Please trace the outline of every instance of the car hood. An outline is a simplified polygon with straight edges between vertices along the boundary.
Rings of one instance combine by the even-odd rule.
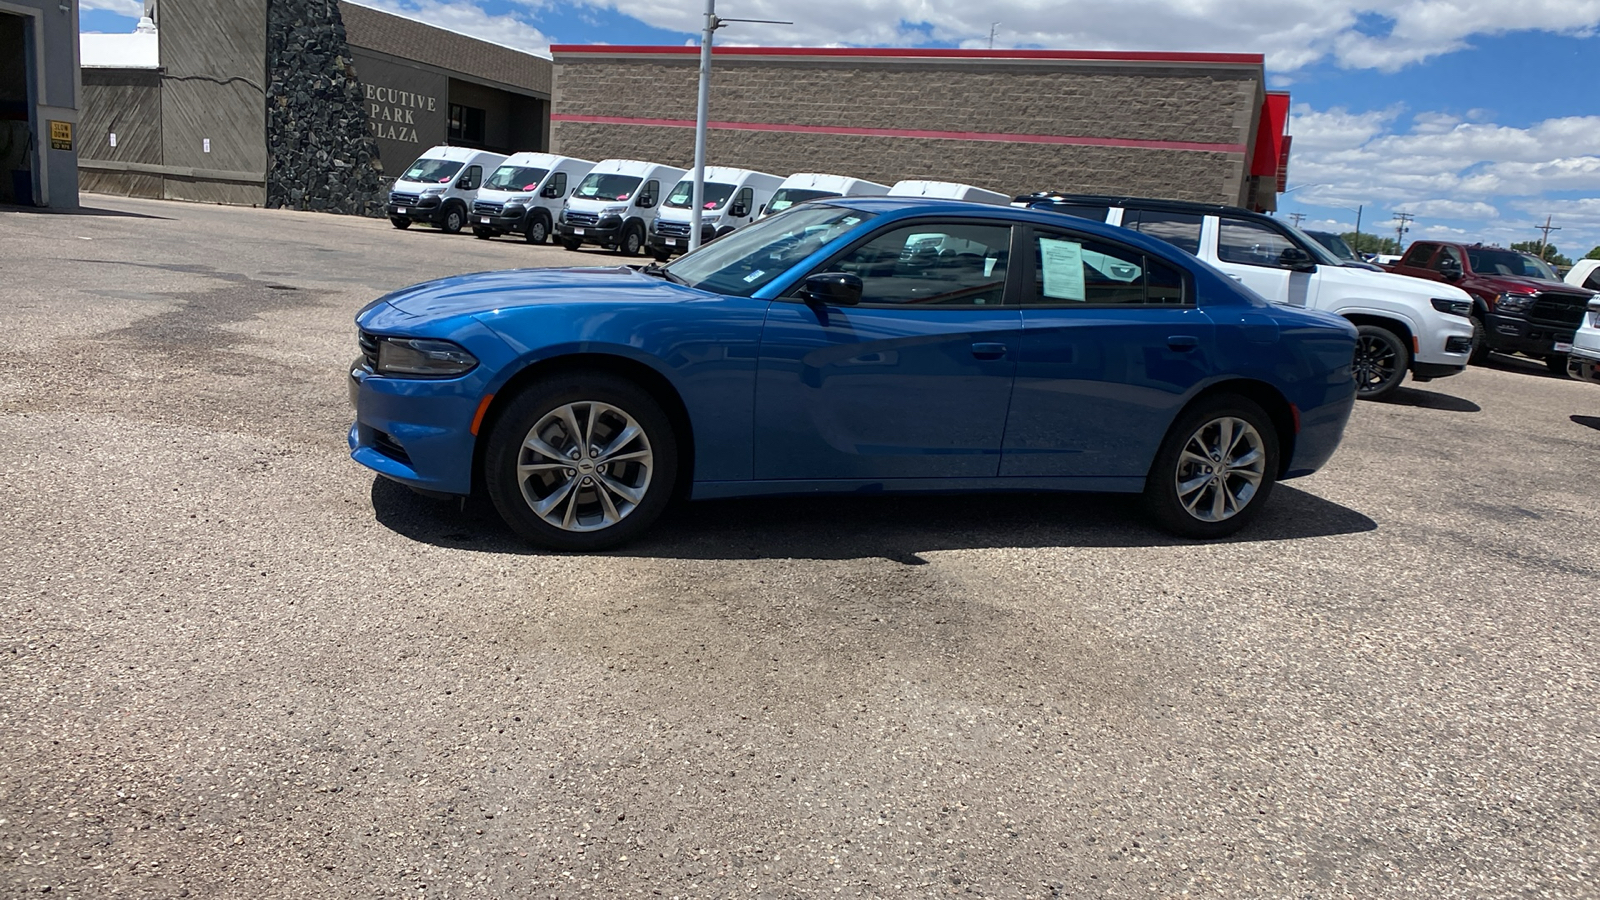
[[[1481,286],[1499,293],[1548,293],[1587,294],[1585,290],[1565,283],[1529,278],[1499,275],[1474,275],[1474,280]]]
[[[409,316],[427,318],[479,313],[493,310],[547,303],[594,303],[692,299],[706,295],[657,277],[644,275],[629,267],[620,266],[608,268],[570,268],[506,270],[456,276],[413,286],[388,295],[380,301]]]
[[[1414,298],[1424,303],[1430,298],[1445,298],[1459,300],[1471,299],[1467,293],[1455,285],[1407,276],[1385,270],[1375,271],[1363,268],[1346,266],[1320,266],[1319,271],[1327,283],[1340,285],[1361,295],[1404,297]]]

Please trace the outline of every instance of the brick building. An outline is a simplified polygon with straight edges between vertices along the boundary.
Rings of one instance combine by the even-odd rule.
[[[707,162],[786,175],[798,171],[831,172],[889,183],[909,177],[962,182],[1013,194],[1043,189],[1162,197],[1274,209],[1288,152],[1283,134],[1289,97],[1265,90],[1263,56],[1253,54],[1129,53],[1060,51],[987,51],[721,47],[714,50]],[[699,48],[556,45],[551,124],[552,151],[585,158],[641,158],[679,166],[692,165]]]

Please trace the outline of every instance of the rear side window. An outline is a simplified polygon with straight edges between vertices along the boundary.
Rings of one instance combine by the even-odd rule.
[[[1129,209],[1124,212],[1122,225],[1152,237],[1167,241],[1185,252],[1198,256],[1203,215],[1153,210],[1139,210]]]
[[[1133,305],[1178,306],[1187,305],[1184,272],[1169,263],[1135,249],[1065,232],[1036,231],[1032,236],[1034,270],[1032,287],[1024,294],[1023,305],[1063,307],[1082,306]]]
[[[1434,246],[1425,244],[1413,244],[1407,251],[1400,264],[1404,266],[1426,268]]]
[[[1297,246],[1286,236],[1265,224],[1243,219],[1223,218],[1219,220],[1218,259],[1224,262],[1266,267],[1282,267],[1281,259],[1283,251]]]

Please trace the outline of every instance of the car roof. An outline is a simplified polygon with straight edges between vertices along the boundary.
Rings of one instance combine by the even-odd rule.
[[[1065,204],[1116,207],[1131,207],[1206,215],[1222,215],[1267,221],[1277,221],[1270,216],[1235,206],[1188,201],[1115,195],[1074,194],[1052,191],[1042,191],[1018,196],[1014,202],[1027,204],[1057,202]]]
[[[1187,268],[1192,268],[1193,257],[1165,242],[1128,229],[1045,210],[972,201],[900,196],[854,196],[831,198],[814,202],[855,209],[888,217],[903,218],[926,215],[971,218],[991,218],[1012,221],[1021,221],[1058,228],[1066,227],[1105,239],[1151,251],[1170,261],[1179,261]]]

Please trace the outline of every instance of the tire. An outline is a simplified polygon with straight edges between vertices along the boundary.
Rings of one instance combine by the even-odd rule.
[[[445,209],[444,216],[440,222],[439,226],[446,234],[456,234],[460,232],[465,221],[465,215],[458,205],[452,204]]]
[[[1391,395],[1402,383],[1410,363],[1410,352],[1405,342],[1399,335],[1385,327],[1376,325],[1359,325],[1357,346],[1354,363],[1358,399],[1379,400]]]
[[[1188,538],[1213,539],[1233,534],[1250,522],[1267,502],[1278,474],[1280,441],[1270,418],[1258,404],[1238,395],[1221,394],[1202,399],[1188,408],[1174,421],[1148,473],[1144,495],[1146,508],[1159,527],[1170,533]],[[1217,447],[1225,426],[1233,435],[1231,465],[1219,473],[1204,469],[1230,457]]]
[[[541,245],[547,243],[549,236],[549,221],[542,215],[534,215],[530,219],[525,232],[525,239],[527,243]]]
[[[1483,365],[1487,362],[1491,352],[1487,339],[1485,325],[1479,316],[1475,315],[1471,317],[1472,331],[1472,347],[1469,358],[1469,364],[1476,365]]]
[[[474,228],[473,231],[473,236],[481,240],[488,240],[495,236],[493,232],[486,229]]]
[[[574,239],[562,239],[560,242],[564,249],[575,252],[582,246],[582,241]]]
[[[644,390],[628,380],[603,372],[575,371],[541,379],[520,392],[498,418],[489,437],[485,457],[485,483],[490,498],[507,525],[528,541],[553,550],[589,552],[616,546],[634,538],[647,529],[671,501],[677,474],[677,445],[671,422],[659,404]],[[621,462],[605,463],[607,452],[627,458]],[[534,437],[544,445],[544,451],[531,447]],[[525,464],[544,468],[518,472]],[[631,438],[624,435],[629,428],[639,429]],[[607,446],[623,436],[621,446]],[[587,431],[586,440],[572,440]],[[536,503],[548,504],[541,512]]]
[[[644,245],[644,236],[643,229],[636,224],[629,224],[624,230],[615,249],[617,253],[630,257],[635,257],[639,255]]]
[[[1569,357],[1567,354],[1556,354],[1544,357],[1544,362],[1550,372],[1559,377],[1566,378],[1568,374],[1567,370]]]
[[[408,229],[413,222],[408,217],[396,216],[390,216],[389,220],[394,228],[402,230]]]

